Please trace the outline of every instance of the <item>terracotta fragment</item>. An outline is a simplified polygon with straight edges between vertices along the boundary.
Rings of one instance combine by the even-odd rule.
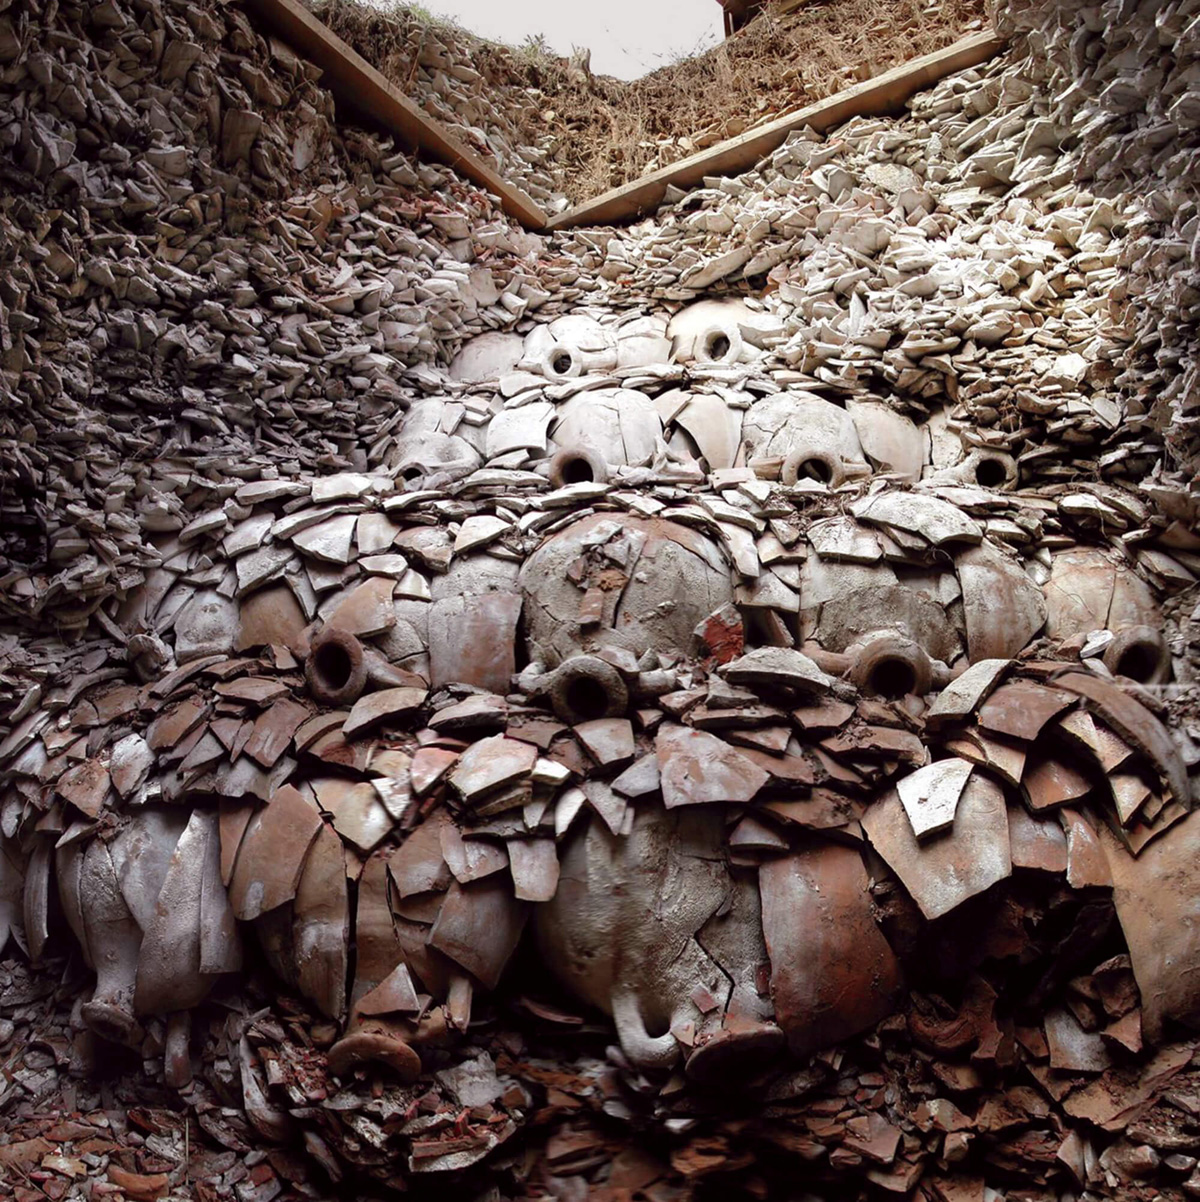
[[[721,801],[749,801],[767,781],[769,775],[747,755],[708,733],[672,725],[661,728],[656,737],[656,748],[663,798],[667,808]]]
[[[243,747],[243,751],[266,769],[272,768],[288,748],[298,728],[309,716],[310,712],[306,707],[283,697],[259,715],[248,738]]]
[[[463,753],[449,774],[449,783],[467,804],[472,804],[493,791],[529,776],[537,759],[536,747],[499,734],[476,742]]]
[[[445,891],[452,879],[452,874],[444,859],[441,844],[441,827],[453,824],[445,811],[437,811],[409,833],[401,845],[387,856],[387,864],[401,898],[432,891]]]
[[[626,718],[601,718],[575,725],[574,732],[597,764],[603,767],[618,767],[629,762],[634,757],[635,747],[632,725]]]
[[[1200,954],[1200,925],[1194,919],[1196,900],[1200,893],[1200,858],[1197,854],[1197,842],[1200,838],[1200,814],[1193,812],[1134,857],[1102,823],[1099,833],[1113,879],[1113,899],[1130,954],[1142,1004],[1142,1024],[1148,1042],[1160,1040],[1164,1022],[1170,1018],[1193,1026],[1200,1022],[1200,987],[1193,973],[1179,972],[1179,966],[1193,963]]]
[[[1070,764],[1050,757],[1038,756],[1021,776],[1021,784],[1029,805],[1035,811],[1042,811],[1054,806],[1078,801],[1088,796],[1093,787],[1089,779]]]
[[[1054,816],[1031,815],[1023,805],[1013,804],[1008,807],[1009,831],[1012,863],[1014,868],[1034,869],[1055,874],[1068,871],[1068,847],[1067,836]]]
[[[380,634],[396,624],[396,612],[393,604],[394,580],[382,577],[374,577],[348,591],[326,615],[326,625],[360,637],[365,637]]]
[[[532,902],[549,902],[554,896],[558,885],[560,869],[554,841],[550,839],[514,839],[507,844],[509,864],[511,870],[515,896],[520,900]]]
[[[465,884],[508,868],[512,842],[496,843],[476,838],[464,838],[459,828],[452,822],[444,822],[438,826],[441,854],[449,871],[460,884]],[[393,860],[393,872],[397,871]]]
[[[345,1012],[350,924],[345,859],[340,838],[323,823],[306,857],[293,904],[293,943],[297,984],[302,993],[313,1001],[325,1015],[339,1020]]]
[[[1138,747],[1149,756],[1177,802],[1185,806],[1190,805],[1191,793],[1187,775],[1178,751],[1167,732],[1152,714],[1118,687],[1092,676],[1071,671],[1056,679],[1057,686],[1084,697],[1089,709],[1124,739]]]
[[[507,692],[516,667],[517,624],[521,613],[522,598],[514,592],[488,592],[480,596],[454,597],[436,600],[431,607],[429,631],[431,681],[435,688],[450,683],[469,684],[501,695]]]
[[[862,826],[872,844],[904,884],[927,919],[937,918],[1011,874],[1012,866],[1006,808],[1002,790],[983,775],[974,772],[962,792],[952,828],[919,845],[894,789],[872,804],[862,818]]]
[[[515,949],[528,914],[528,906],[513,897],[503,878],[492,877],[464,886],[451,882],[437,920],[429,934],[429,944],[466,969],[488,988],[495,988],[505,965]]]
[[[771,960],[771,993],[778,1021],[794,1054],[805,1056],[872,1026],[894,1010],[901,986],[900,965],[874,919],[866,871],[857,850],[832,843],[814,843],[785,857],[766,861],[759,870],[763,930]]]
[[[1056,812],[1064,828],[1067,841],[1067,881],[1072,888],[1111,887],[1113,882],[1107,859],[1093,823],[1081,812],[1064,806]]]
[[[413,687],[394,687],[367,694],[354,704],[342,727],[343,734],[348,739],[352,739],[384,723],[398,721],[406,718],[423,705],[427,696],[427,690]]]
[[[919,838],[941,831],[952,825],[960,796],[972,771],[972,764],[964,760],[953,758],[934,762],[897,781],[896,788],[915,835]]]
[[[245,922],[294,898],[303,867],[305,858],[322,825],[321,817],[316,805],[291,786],[285,785],[274,792],[269,802],[253,814],[242,839],[230,884],[230,899],[237,917]]]
[[[1073,703],[1070,695],[1026,680],[1016,680],[1000,686],[979,709],[978,724],[985,729],[1012,738],[1032,741],[1051,720]]]
[[[328,814],[337,833],[364,853],[369,853],[391,830],[395,821],[382,802],[376,789],[370,782],[355,782],[340,778],[319,778],[311,783],[318,805]]]
[[[108,769],[98,760],[87,760],[61,775],[56,784],[56,791],[78,809],[90,817],[98,816],[109,790],[110,780]]]

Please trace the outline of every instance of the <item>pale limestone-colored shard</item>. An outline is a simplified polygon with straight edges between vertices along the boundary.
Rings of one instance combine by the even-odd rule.
[[[449,774],[449,783],[468,804],[494,790],[530,776],[538,757],[536,747],[502,735],[495,735],[472,744],[463,754]]]
[[[511,839],[507,844],[510,870],[512,875],[515,896],[521,900],[535,902],[549,902],[556,894],[559,878],[559,865],[554,840],[549,838]]]
[[[319,477],[312,482],[312,499],[314,503],[361,498],[371,491],[375,485],[375,477],[360,473],[340,473],[329,476]]]
[[[899,780],[896,788],[915,835],[920,839],[952,826],[960,797],[974,766],[965,759],[952,758],[936,761]]]
[[[966,718],[984,701],[998,682],[1011,661],[1007,659],[998,658],[981,660],[973,664],[940,692],[927,712],[926,719],[931,729],[937,729],[945,724]]]
[[[308,555],[320,561],[335,564],[347,564],[350,560],[354,534],[357,518],[353,515],[343,514],[326,520],[299,532],[292,539],[293,543]]]
[[[511,524],[503,519],[490,514],[479,514],[468,518],[463,522],[455,539],[453,549],[455,555],[462,555],[493,542],[511,528]]]
[[[875,494],[853,505],[852,510],[858,518],[871,524],[892,527],[921,537],[938,546],[954,542],[976,544],[982,540],[983,532],[979,524],[956,507],[937,498],[911,492],[888,491]]]
[[[834,680],[809,657],[791,648],[775,647],[758,647],[718,668],[718,672],[729,682],[736,684],[787,686],[809,693],[824,692],[832,686]]]

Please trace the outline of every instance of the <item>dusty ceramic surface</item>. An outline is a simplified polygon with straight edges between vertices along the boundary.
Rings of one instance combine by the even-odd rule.
[[[102,502],[115,538],[134,504],[146,551],[114,592],[55,616],[76,635],[94,618],[99,657],[64,682],[34,681],[0,748],[0,936],[21,928],[35,958],[75,942],[97,978],[80,1020],[100,1036],[134,1044],[144,1023],[199,1007],[212,989],[262,964],[336,1027],[324,1066],[347,1086],[380,1064],[409,1082],[441,1060],[535,947],[568,1000],[611,1017],[621,1067],[661,1088],[721,1085],[783,1061],[827,1052],[890,1021],[934,1047],[936,1021],[909,1000],[933,958],[972,967],[973,923],[1005,914],[1031,873],[1113,900],[1151,1039],[1200,1017],[1189,904],[1159,884],[1190,879],[1195,754],[1118,675],[1158,684],[1170,671],[1159,596],[1185,584],[1197,550],[1179,497],[1108,482],[1146,451],[1108,447],[1125,414],[1106,392],[1097,325],[1111,220],[1043,210],[1023,194],[1004,220],[1020,251],[982,231],[958,238],[954,191],[888,190],[873,158],[856,177],[803,136],[786,147],[788,206],[763,187],[748,199],[768,229],[798,220],[814,241],[769,262],[701,238],[669,280],[619,256],[675,248],[680,230],[652,223],[611,242],[595,280],[640,279],[638,295],[548,297],[513,266],[547,244],[507,241],[488,266],[445,262],[437,280],[388,283],[405,318],[375,318],[376,293],[329,296],[326,328],[297,311],[280,319],[275,409],[292,462],[205,461],[220,481],[158,469]],[[1059,1005],[1044,1026],[1051,1067],[1100,1073],[1095,1034]],[[338,346],[307,438],[294,439],[285,402],[309,385],[293,364]],[[187,1029],[173,1016],[165,1042],[172,1084],[188,1079]],[[942,98],[981,139],[996,97]],[[900,1138],[864,1123],[855,1138],[885,1162]],[[236,1053],[244,1093],[266,1105],[246,1039]],[[430,222],[466,251],[471,224],[439,210]],[[366,448],[342,430],[343,408],[375,422]],[[92,530],[59,532],[63,562]],[[97,548],[96,596],[115,556]],[[977,977],[946,992],[984,996]]]

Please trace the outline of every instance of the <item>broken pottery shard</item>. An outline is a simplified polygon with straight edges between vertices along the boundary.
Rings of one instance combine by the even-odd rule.
[[[410,782],[412,793],[415,797],[422,797],[435,786],[457,761],[459,757],[458,752],[436,747],[422,747],[414,753],[410,768]]]
[[[356,1002],[356,1011],[363,1015],[378,1015],[392,1013],[416,1013],[421,1007],[407,964],[401,962],[377,985]]]
[[[790,842],[775,828],[757,819],[753,814],[749,814],[740,821],[730,835],[729,844],[732,849],[744,851],[789,851]]]
[[[508,843],[496,843],[477,838],[465,838],[455,822],[445,822],[439,825],[440,847],[446,866],[460,884],[465,884],[503,870],[509,866]]]
[[[807,656],[791,648],[775,647],[759,647],[721,666],[718,670],[725,679],[736,684],[762,684],[791,687],[808,692],[823,692],[833,684],[833,678],[823,671]]]
[[[342,732],[346,739],[351,739],[384,723],[399,721],[408,717],[423,705],[428,694],[426,689],[405,686],[385,689],[366,694],[354,704],[342,727]]]
[[[355,515],[342,515],[333,517],[301,531],[292,537],[293,543],[307,554],[320,561],[343,566],[350,561],[356,520]]]
[[[865,1030],[892,1012],[899,998],[901,979],[900,965],[874,919],[867,873],[857,849],[825,842],[764,863],[759,871],[763,929],[771,964],[771,995],[779,1022],[794,1054],[804,1056]]]
[[[387,860],[387,866],[401,898],[432,891],[442,891],[448,886],[452,878],[450,870],[445,861],[442,850],[441,827],[454,824],[445,810],[438,810],[411,832],[400,846],[392,852]]]
[[[222,967],[231,970],[241,965],[237,932],[232,921],[224,922],[222,911],[229,905],[218,880],[205,880],[210,841],[218,839],[216,814],[195,810],[171,857],[155,908],[155,915],[145,932],[139,964],[135,1004],[140,1013],[158,1013],[189,1008],[201,1002],[211,986],[213,974],[203,971],[203,921],[205,917],[219,929],[228,928],[228,955]]]
[[[883,1115],[873,1112],[849,1119],[846,1124],[847,1133],[842,1142],[842,1146],[851,1152],[877,1164],[890,1165],[895,1159],[902,1135],[901,1129],[889,1123]]]
[[[946,740],[946,749],[976,765],[988,769],[1006,783],[1016,786],[1021,782],[1027,757],[1027,747],[1024,742],[987,736],[976,728],[965,731],[962,737]]]
[[[125,826],[109,844],[110,855],[128,907],[144,932],[154,920],[158,898],[179,841],[190,820],[190,816],[174,808],[169,810],[150,809],[143,812]]]
[[[1022,804],[1009,805],[1008,815],[1011,855],[1014,868],[1034,869],[1054,873],[1066,872],[1068,865],[1067,837],[1055,816],[1033,816]]]
[[[1031,809],[1039,812],[1054,806],[1079,801],[1090,793],[1092,786],[1088,778],[1070,764],[1048,756],[1036,757],[1031,766],[1027,768],[1021,777],[1021,787]]]
[[[937,918],[1012,874],[1007,814],[1003,792],[995,783],[977,773],[971,776],[961,795],[952,827],[920,844],[913,833],[898,794],[892,789],[869,807],[861,824],[871,843],[904,884],[927,919]]]
[[[899,780],[896,784],[896,788],[913,829],[918,838],[940,831],[952,825],[960,796],[973,769],[973,765],[966,760],[953,758],[934,762]]]
[[[490,592],[477,596],[444,598],[434,602],[430,610],[429,631],[430,663],[434,688],[456,683],[468,684],[502,695],[508,692],[516,667],[516,637],[522,602],[520,595],[509,592]]]
[[[361,637],[373,636],[391,628],[396,622],[396,611],[393,599],[395,581],[389,578],[373,577],[349,591],[328,614],[326,621],[327,626]]]
[[[1056,679],[1055,685],[1085,698],[1089,709],[1115,731],[1123,739],[1142,749],[1154,763],[1159,774],[1168,786],[1175,800],[1183,806],[1190,806],[1191,794],[1187,772],[1175,744],[1163,726],[1150,712],[1117,686],[1094,676],[1072,671]]]
[[[509,862],[514,888],[514,896],[520,900],[532,902],[548,902],[555,896],[559,878],[559,864],[554,840],[546,838],[510,840],[507,844]]]
[[[1070,695],[1026,680],[1017,680],[1000,686],[981,707],[978,716],[979,725],[985,729],[1003,735],[1028,741],[1034,740],[1045,725],[1074,702]]]
[[[937,730],[949,723],[966,719],[989,695],[1011,662],[1007,659],[985,659],[974,663],[939,693],[924,717],[930,730]]]
[[[460,528],[453,545],[453,550],[456,555],[466,554],[491,542],[510,529],[510,523],[496,516],[487,514],[479,514],[466,519]]]
[[[233,649],[239,651],[266,645],[293,646],[306,625],[304,614],[291,589],[283,584],[260,590],[241,600],[239,607],[239,624]]]
[[[657,755],[649,754],[641,757],[631,764],[612,781],[612,788],[623,796],[635,799],[646,796],[658,791],[660,787],[660,775]]]
[[[1143,1032],[1148,1043],[1160,1041],[1165,1021],[1171,1019],[1194,1027],[1200,1024],[1200,974],[1190,967],[1200,963],[1200,812],[1194,812],[1144,848],[1136,859],[1104,822],[1099,825],[1099,833],[1113,879],[1113,899],[1129,952],[1141,999]]]
[[[574,725],[574,732],[596,763],[602,767],[616,767],[627,763],[634,757],[635,747],[632,725],[627,718],[601,718]]]
[[[371,782],[356,782],[338,778],[322,778],[310,782],[319,806],[328,814],[337,833],[363,853],[368,853],[393,830],[394,820],[380,799],[377,791]]]
[[[980,543],[983,533],[979,525],[956,507],[938,498],[910,492],[886,491],[856,503],[852,508],[857,518],[871,524],[892,527],[921,537],[938,546],[953,542]]]
[[[532,772],[537,759],[537,747],[502,735],[497,735],[477,741],[463,753],[449,774],[448,781],[462,799],[468,804],[501,787],[528,777]]]
[[[972,661],[1016,655],[1034,637],[1044,624],[1046,615],[1045,600],[1041,590],[1022,568],[1020,561],[997,550],[986,543],[957,556],[955,563],[962,590],[962,603],[967,633],[968,654]]]
[[[586,799],[614,836],[620,835],[624,827],[629,810],[628,804],[623,797],[617,795],[612,787],[600,780],[585,780],[582,785],[582,792]]]
[[[1098,1073],[1110,1067],[1112,1062],[1103,1037],[1098,1033],[1085,1032],[1073,1014],[1065,1008],[1057,1008],[1047,1014],[1044,1022],[1046,1038],[1050,1053],[1050,1066],[1054,1069],[1067,1072]]]
[[[243,752],[255,760],[265,769],[271,769],[288,748],[297,729],[310,715],[310,710],[298,703],[285,698],[275,702],[260,714],[255,722],[251,733],[243,747]]]
[[[513,898],[509,883],[502,878],[494,876],[465,886],[451,883],[428,939],[429,944],[469,971],[487,988],[494,989],[499,982],[504,966],[515,949],[529,912],[529,905]]]
[[[292,943],[297,986],[327,1016],[339,1021],[344,1013],[350,928],[349,900],[346,879],[345,855],[339,836],[323,822],[305,860],[293,904]]]
[[[79,810],[91,817],[97,817],[109,792],[110,778],[108,769],[98,760],[87,760],[64,773],[56,783],[56,791]]]
[[[711,734],[671,724],[660,729],[655,741],[664,803],[667,808],[720,801],[749,802],[769,778],[767,773],[748,757]]]
[[[293,899],[302,872],[305,858],[322,825],[322,819],[315,804],[288,784],[274,791],[269,801],[253,815],[241,842],[230,885],[230,896],[236,916],[244,922]]]
[[[228,888],[232,877],[238,852],[246,830],[257,808],[253,801],[237,801],[222,798],[219,812],[220,866],[222,883]]]
[[[1055,725],[1055,730],[1061,734],[1068,745],[1076,749],[1079,753],[1094,759],[1104,773],[1110,773],[1124,763],[1133,752],[1127,744],[1101,723],[1096,723],[1086,709],[1072,711],[1060,718]]]
[[[1064,807],[1057,811],[1057,815],[1064,829],[1067,842],[1067,882],[1074,889],[1093,887],[1111,888],[1113,884],[1112,873],[1095,825],[1082,811]]]

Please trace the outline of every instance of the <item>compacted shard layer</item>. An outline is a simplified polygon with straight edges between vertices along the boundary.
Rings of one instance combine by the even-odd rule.
[[[700,180],[640,178],[641,217],[629,226],[581,227],[559,192],[560,124],[591,130],[598,86],[581,60],[545,71],[440,25],[326,11],[403,86],[361,75],[398,120],[413,100],[554,217],[550,229],[521,229],[486,191],[348,118],[323,84],[362,66],[299,4],[9,5],[0,20],[0,702],[0,1048],[6,1055],[0,1181],[58,1199],[82,1186],[148,1200],[192,1185],[207,1198],[410,1192],[424,1173],[450,1194],[611,1199],[808,1195],[953,1200],[1170,1197],[1200,1193],[1194,1029],[1200,1023],[1195,864],[1200,545],[1194,425],[1198,45],[1194,5],[1000,3],[995,16],[1008,48],[981,29],[899,74],[883,73],[778,130],[769,109],[690,132],[696,146],[739,135]],[[758,31],[808,30],[786,70],[807,81],[812,22],[859,23],[836,1],[759,18]],[[758,43],[752,22],[728,48],[733,70]],[[951,36],[926,13],[921,38]]]

